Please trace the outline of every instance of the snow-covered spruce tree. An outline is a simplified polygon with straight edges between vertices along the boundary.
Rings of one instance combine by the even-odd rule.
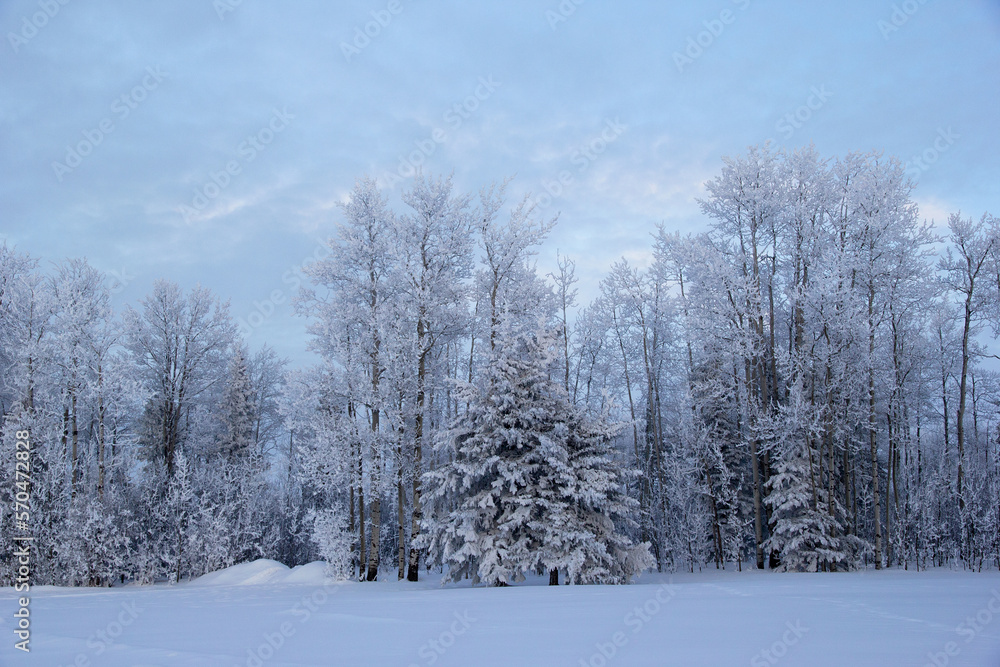
[[[810,417],[808,406],[799,391],[793,389],[790,406],[782,406],[777,417],[770,419],[764,431],[765,439],[774,441],[777,452],[777,461],[766,485],[768,493],[763,502],[770,507],[774,526],[764,548],[777,552],[780,562],[779,570],[803,572],[830,571],[851,566],[854,547],[859,546],[849,537],[845,537],[843,527],[837,516],[843,516],[843,510],[834,498],[834,512],[829,511],[829,500],[826,489],[815,484],[816,455],[812,444],[821,434],[819,420]]]
[[[837,549],[837,541],[829,536],[832,531],[839,528],[835,519],[824,510],[815,508],[809,494],[809,462],[805,443],[796,442],[797,452],[790,452],[775,465],[774,473],[767,483],[770,492],[764,501],[771,507],[776,520],[772,535],[766,543],[768,548],[776,550],[780,556],[780,571],[815,572],[821,570],[821,564],[835,565],[844,559],[844,555]]]
[[[246,353],[242,348],[237,348],[230,360],[227,379],[219,409],[222,426],[218,447],[221,454],[229,461],[234,461],[249,455],[252,449],[254,413],[254,392],[251,384]]]
[[[595,419],[589,418],[567,402],[566,443],[570,475],[559,479],[551,506],[555,515],[565,512],[566,523],[547,522],[539,525],[551,539],[544,540],[542,562],[551,571],[565,571],[568,583],[605,583],[626,584],[635,575],[655,565],[648,542],[636,544],[619,527],[637,528],[638,524],[633,520],[639,508],[636,500],[626,494],[625,478],[638,476],[638,472],[625,467],[611,442],[624,425],[610,422],[605,414]]]
[[[522,580],[525,574],[538,568],[565,568],[571,582],[624,583],[651,563],[647,544],[635,546],[613,523],[635,509],[624,491],[623,476],[612,460],[609,442],[614,429],[601,422],[588,423],[575,409],[560,384],[550,376],[557,354],[555,333],[543,331],[513,332],[501,325],[482,387],[463,386],[469,412],[459,417],[438,447],[452,448],[449,462],[423,477],[436,511],[424,520],[421,541],[431,556],[448,566],[445,582],[469,576],[490,585],[503,585]]]

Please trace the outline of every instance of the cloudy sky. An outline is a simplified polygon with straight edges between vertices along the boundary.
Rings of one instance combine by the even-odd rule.
[[[770,139],[779,147],[794,148],[813,142],[824,157],[877,149],[908,163],[921,213],[939,222],[950,211],[1000,213],[1000,4],[997,0],[809,3],[757,0],[674,2],[368,0],[361,2],[218,0],[104,2],[97,0],[3,0],[0,14],[0,239],[47,261],[82,255],[126,284],[114,297],[119,304],[137,302],[161,276],[188,287],[200,283],[231,299],[233,316],[254,323],[250,344],[269,343],[295,362],[306,361],[304,327],[287,303],[299,279],[294,271],[318,251],[341,217],[337,206],[360,175],[375,175],[397,196],[415,163],[434,173],[453,173],[457,187],[470,192],[512,175],[511,194],[530,193],[560,223],[538,259],[544,271],[553,267],[556,251],[575,257],[585,300],[614,259],[644,261],[655,224],[690,232],[705,227],[696,200],[725,157]]]

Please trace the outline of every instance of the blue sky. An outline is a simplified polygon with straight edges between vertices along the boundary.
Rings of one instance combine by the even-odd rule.
[[[0,5],[0,238],[47,261],[78,255],[125,278],[115,301],[133,304],[162,276],[190,287],[199,282],[232,301],[233,316],[252,323],[251,345],[267,342],[297,363],[306,360],[304,326],[288,304],[298,280],[295,270],[317,253],[341,217],[337,206],[360,175],[371,174],[390,186],[416,162],[433,173],[454,173],[458,188],[472,191],[512,175],[511,194],[533,193],[547,215],[559,214],[559,223],[538,259],[543,271],[553,267],[557,250],[576,259],[584,302],[616,258],[645,261],[656,223],[687,232],[705,228],[696,200],[725,157],[769,139],[788,149],[814,142],[824,157],[875,149],[909,162],[921,213],[940,222],[950,212],[1000,214],[1000,4],[997,0],[809,3],[748,0],[676,3],[569,0],[465,3],[400,0],[349,2],[234,0],[118,3],[83,0],[11,0]]]

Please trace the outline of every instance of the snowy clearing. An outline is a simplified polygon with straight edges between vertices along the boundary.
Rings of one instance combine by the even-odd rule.
[[[718,666],[729,665],[888,666],[1000,666],[1000,572],[977,574],[942,570],[920,573],[899,571],[801,575],[749,572],[648,575],[632,586],[542,586],[542,578],[507,588],[441,587],[433,578],[422,582],[335,583],[325,580],[320,562],[289,569],[274,561],[262,560],[223,570],[182,585],[129,586],[115,589],[32,588],[31,595],[31,654],[13,649],[12,614],[17,598],[12,588],[0,589],[3,636],[0,665],[214,666],[439,665],[637,665]]]

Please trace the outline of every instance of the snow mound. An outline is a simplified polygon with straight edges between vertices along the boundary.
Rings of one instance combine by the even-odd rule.
[[[330,580],[326,573],[326,563],[322,561],[316,561],[303,565],[297,566],[288,571],[282,581],[289,584],[311,584],[320,585]]]
[[[268,559],[259,559],[251,562],[238,564],[218,571],[206,574],[190,582],[190,586],[243,586],[267,584],[307,584],[320,585],[328,580],[325,570],[325,562],[318,561],[290,568],[279,562]]]
[[[284,575],[290,571],[288,567],[281,563],[270,559],[259,559],[251,562],[238,564],[221,570],[204,575],[192,581],[190,585],[201,586],[254,585],[273,583],[279,583],[284,580]]]

